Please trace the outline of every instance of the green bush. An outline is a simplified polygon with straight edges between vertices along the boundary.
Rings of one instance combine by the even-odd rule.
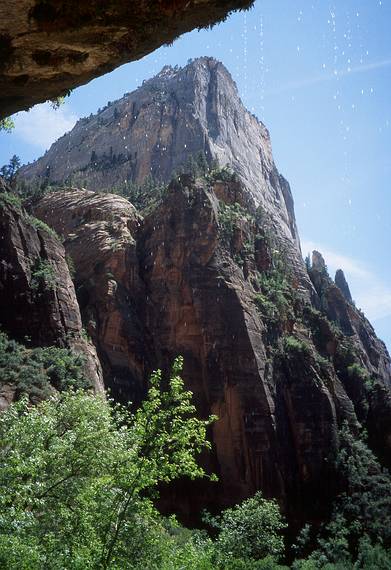
[[[45,291],[53,291],[56,287],[56,279],[54,269],[50,262],[39,257],[34,263],[31,270],[31,277],[30,286],[33,291],[37,294],[41,294]]]
[[[254,297],[255,303],[262,317],[268,320],[274,321],[278,321],[280,316],[279,310],[275,303],[271,300],[266,297],[263,293],[257,293]]]
[[[329,341],[339,340],[343,338],[341,331],[336,324],[332,322],[322,313],[309,304],[305,304],[303,308],[303,322],[310,328],[315,345],[319,350],[324,351]]]
[[[258,275],[258,282],[261,292],[256,294],[254,298],[256,304],[263,318],[273,322],[283,322],[290,318],[294,318],[294,305],[295,301],[293,289],[289,284],[286,275],[280,269],[273,269]]]
[[[347,371],[349,378],[353,379],[358,381],[365,382],[369,379],[368,372],[361,366],[357,363],[352,363],[354,364],[347,366]]]
[[[261,493],[257,492],[254,496],[233,507],[224,511],[219,518],[210,518],[209,522],[219,531],[216,541],[216,547],[218,558],[228,563],[231,560],[240,559],[244,561],[260,560],[268,556],[280,557],[284,549],[284,543],[281,532],[286,526],[282,519],[278,505],[274,500],[267,500],[263,498]],[[242,567],[237,564],[237,568]]]
[[[334,501],[331,519],[321,527],[318,536],[318,546],[308,559],[309,568],[328,568],[332,569],[343,568],[391,568],[391,528],[389,522],[391,518],[391,475],[379,463],[364,441],[358,434],[353,435],[348,426],[344,425],[339,434],[340,446],[336,460],[336,468],[339,476],[341,491]],[[294,569],[307,569],[306,564],[301,566],[298,562],[293,565]]]
[[[221,236],[226,246],[230,248],[232,239],[236,228],[238,227],[241,220],[248,221],[252,221],[251,214],[243,208],[240,204],[236,202],[233,204],[227,204],[223,202],[220,202],[219,207],[219,213],[218,218]]]
[[[155,208],[161,201],[166,191],[166,185],[160,181],[155,180],[151,175],[145,178],[142,184],[131,183],[127,183],[118,189],[113,191],[127,198],[138,210],[143,211],[144,214]]]
[[[53,237],[61,241],[61,240],[57,233],[49,226],[46,223],[39,219],[34,217],[35,216],[28,216],[28,221],[38,230],[44,231]]]
[[[389,570],[391,567],[391,549],[386,550],[380,543],[372,544],[370,540],[366,537],[360,540],[358,556],[355,568],[361,568],[367,570]]]
[[[238,181],[238,177],[236,173],[232,170],[230,166],[228,165],[221,167],[214,165],[216,167],[212,167],[207,177],[208,181],[212,183],[217,182],[234,182]]]
[[[286,570],[278,561],[284,554],[283,533],[285,526],[276,502],[264,499],[260,493],[208,520],[216,528],[212,539],[206,532],[182,528],[174,518],[166,518],[159,515],[152,503],[160,483],[167,483],[183,476],[200,477],[206,475],[196,460],[200,452],[210,446],[206,442],[206,430],[210,422],[196,419],[190,393],[185,391],[180,375],[182,361],[177,359],[170,379],[163,383],[160,370],[152,375],[149,393],[141,408],[134,413],[103,398],[84,391],[53,392],[51,385],[60,390],[69,387],[85,386],[82,373],[82,359],[66,350],[56,348],[28,349],[0,333],[0,382],[15,384],[21,395],[37,388],[41,399],[46,386],[48,398],[33,407],[23,398],[0,415],[0,567],[12,570],[100,570],[104,569],[155,570]],[[340,432],[340,449],[335,463],[343,489],[335,500],[331,520],[324,524],[317,536],[316,549],[304,560],[296,560],[291,566],[293,570],[385,570],[391,567],[391,494],[391,476],[379,464],[364,442],[345,427]],[[285,337],[285,344],[294,352],[307,351],[300,339]],[[302,547],[306,547],[311,532],[303,534]]]
[[[301,339],[299,339],[293,336],[285,336],[283,343],[283,349],[286,354],[291,355],[310,355],[312,352],[311,347],[308,341]]]
[[[19,196],[11,192],[1,192],[0,195],[0,207],[8,205],[9,206],[13,207],[19,211],[21,211],[22,205]]]
[[[53,387],[60,391],[69,388],[86,388],[91,385],[85,378],[83,370],[84,360],[82,356],[75,354],[69,349],[64,349],[55,347],[39,348],[27,348],[21,344],[9,339],[5,333],[0,332],[0,384],[10,384],[16,387],[16,398],[26,394],[31,397],[44,398],[49,396]]]
[[[173,177],[181,176],[183,174],[191,175],[194,179],[199,178],[203,178],[208,176],[210,171],[210,167],[206,156],[203,151],[199,151],[199,152],[188,156],[186,160],[180,167],[176,169],[172,176]]]
[[[14,121],[9,117],[6,118],[0,119],[0,131],[4,131],[8,133],[13,132],[11,131],[15,128]]]

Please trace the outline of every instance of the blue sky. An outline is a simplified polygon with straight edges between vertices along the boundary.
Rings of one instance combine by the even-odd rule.
[[[280,171],[291,183],[304,254],[312,247],[322,250],[331,271],[340,266],[345,270],[356,302],[372,321],[379,335],[391,346],[391,270],[390,255],[391,233],[391,96],[391,35],[388,30],[391,19],[391,0],[350,0],[326,1],[258,0],[251,12],[234,14],[228,21],[208,31],[194,32],[184,35],[170,47],[164,47],[139,61],[125,65],[111,73],[75,90],[61,109],[55,112],[46,105],[37,106],[29,112],[18,114],[14,134],[0,134],[0,165],[6,163],[15,152],[25,163],[41,156],[54,140],[72,127],[77,118],[87,115],[136,87],[167,64],[184,66],[189,58],[210,55],[220,59],[232,73],[246,106],[258,116],[270,130],[276,163]]]

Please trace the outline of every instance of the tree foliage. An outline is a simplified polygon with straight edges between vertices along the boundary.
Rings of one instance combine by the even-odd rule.
[[[275,501],[264,499],[260,493],[208,520],[215,530],[213,539],[206,532],[182,528],[174,518],[163,518],[152,505],[160,483],[169,482],[183,476],[192,478],[206,476],[197,462],[198,454],[210,445],[206,442],[206,430],[212,418],[205,420],[196,419],[190,393],[185,390],[180,374],[183,360],[176,359],[170,379],[165,380],[159,370],[152,375],[148,395],[139,409],[133,412],[102,397],[80,390],[48,393],[48,398],[33,406],[20,390],[21,399],[0,416],[0,567],[12,570],[108,569],[151,570],[285,570],[278,562],[284,555],[283,532],[286,526]],[[308,557],[294,562],[292,566],[295,570],[355,570],[360,568],[385,570],[390,567],[390,476],[378,463],[363,441],[344,428],[340,435],[340,449],[336,463],[343,490],[336,499],[331,520],[323,526]],[[55,388],[78,387],[71,379],[80,375],[80,365],[69,352],[62,349],[27,349],[2,334],[0,338],[0,373],[5,382],[12,383],[43,376]]]
[[[336,467],[340,477],[340,485],[343,491],[336,497],[330,521],[322,526],[317,538],[317,546],[306,561],[299,561],[292,566],[298,570],[310,570],[319,568],[336,569],[380,568],[384,570],[391,567],[391,530],[389,522],[391,518],[391,477],[388,471],[381,466],[362,438],[353,435],[347,425],[340,430],[340,446],[336,461]],[[306,530],[308,539],[310,533]]]
[[[160,203],[164,194],[166,189],[166,185],[160,181],[155,180],[152,176],[147,176],[142,184],[128,183],[123,187],[120,193],[129,199],[130,202],[138,209],[142,211],[153,208]]]
[[[16,155],[13,155],[10,160],[8,164],[2,166],[0,170],[0,174],[7,182],[11,183],[14,181],[21,164],[20,158]]]
[[[12,132],[12,131],[14,128],[15,127],[14,122],[10,117],[6,117],[8,118],[0,119],[0,131],[4,131],[8,133]]]
[[[206,475],[195,459],[200,451],[209,445],[206,441],[206,428],[211,420],[204,421],[194,418],[195,409],[179,375],[182,362],[177,358],[167,390],[162,391],[162,377],[159,371],[152,375],[148,396],[138,411],[133,413],[100,397],[82,391],[59,393],[31,408],[25,398],[12,405],[0,418],[0,567],[37,569],[140,568],[160,568],[159,561],[163,529],[151,501],[160,482],[168,482],[183,475],[192,478]]]
[[[47,397],[53,392],[53,388],[61,391],[70,388],[87,388],[91,385],[86,379],[84,373],[84,358],[68,349],[55,347],[37,348],[28,348],[17,342],[8,338],[5,333],[0,332],[0,386],[7,384],[15,388],[16,399],[24,395],[33,399],[41,399]]]
[[[219,531],[216,544],[221,558],[227,561],[234,559],[240,559],[244,561],[259,560],[269,556],[279,558],[284,552],[284,543],[281,532],[286,526],[281,516],[277,503],[273,500],[267,500],[263,498],[261,493],[257,492],[254,496],[246,500],[242,503],[224,511],[220,517],[209,520]]]

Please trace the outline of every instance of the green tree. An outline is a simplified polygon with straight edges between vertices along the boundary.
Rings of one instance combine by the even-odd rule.
[[[126,196],[135,207],[140,210],[145,210],[154,207],[162,200],[166,187],[162,182],[153,179],[152,175],[148,175],[144,180],[142,184],[140,185],[130,182],[126,183],[124,187],[120,190],[120,194]]]
[[[10,160],[8,164],[3,166],[0,170],[0,175],[6,180],[10,183],[14,182],[15,179],[18,171],[21,165],[21,163],[20,159],[17,155],[13,155]]]
[[[354,553],[362,537],[367,536],[375,543],[380,543],[389,548],[391,547],[391,474],[381,466],[373,453],[368,447],[363,439],[352,434],[348,427],[344,426],[340,433],[340,448],[337,459],[337,466],[339,473],[343,480],[345,492],[340,495],[336,501],[335,510],[336,515],[344,519],[343,524],[348,533],[347,538],[352,552]]]
[[[219,530],[216,542],[216,548],[219,554],[219,558],[223,560],[228,564],[230,560],[235,559],[246,561],[260,560],[268,556],[279,558],[283,554],[284,548],[284,542],[280,532],[287,526],[283,520],[277,503],[273,500],[267,500],[263,498],[261,493],[257,492],[254,496],[246,500],[242,503],[224,511],[219,518],[212,518],[208,521]]]
[[[0,566],[9,569],[37,569],[160,568],[158,543],[162,542],[163,531],[151,500],[156,494],[157,485],[184,476],[193,478],[206,475],[196,460],[200,451],[210,446],[206,441],[206,429],[212,418],[206,421],[196,419],[190,392],[185,391],[180,374],[182,361],[179,357],[175,362],[167,390],[162,391],[162,377],[160,371],[153,374],[147,398],[137,412],[133,413],[100,397],[81,391],[58,394],[31,408],[25,398],[14,404],[0,416]]]
[[[48,102],[50,105],[54,110],[58,110],[65,102],[66,97],[70,96],[72,92],[72,90],[68,90],[62,95],[61,95],[49,100]]]
[[[196,156],[196,159],[198,167],[199,175],[206,175],[209,171],[209,164],[205,154],[203,151],[199,151]]]
[[[391,477],[388,471],[381,466],[363,439],[352,434],[349,427],[345,425],[340,432],[340,448],[337,456],[336,465],[340,479],[340,483],[344,491],[339,494],[334,502],[331,520],[321,528],[318,538],[318,547],[310,556],[306,563],[313,563],[315,568],[332,568],[344,565],[344,568],[391,568],[391,529],[390,525],[391,513]],[[297,563],[294,568],[308,568]]]
[[[9,117],[2,119],[0,119],[0,131],[4,131],[10,133],[14,129],[15,125],[13,120]]]

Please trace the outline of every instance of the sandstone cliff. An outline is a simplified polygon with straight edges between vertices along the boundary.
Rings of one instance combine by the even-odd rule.
[[[208,27],[225,18],[232,10],[249,8],[254,3],[250,0],[170,0],[148,1],[134,0],[127,2],[94,0],[87,2],[72,0],[12,0],[0,3],[0,119],[21,110],[26,110],[35,104],[62,95],[68,91],[127,62],[137,60],[164,44],[171,43],[181,34],[197,28]]]
[[[70,180],[73,184],[93,190],[110,190],[116,187],[123,187],[125,182],[141,182],[149,175],[158,180],[169,181],[173,172],[191,156],[202,150],[210,162],[216,158],[220,166],[229,165],[239,176],[255,205],[261,204],[269,213],[276,226],[288,240],[299,245],[293,207],[293,201],[289,185],[278,172],[273,159],[269,134],[265,126],[242,105],[235,83],[226,68],[218,61],[206,57],[195,60],[183,68],[175,69],[167,66],[155,77],[147,81],[137,90],[112,103],[96,115],[80,120],[71,132],[60,138],[41,159],[21,170],[21,176],[30,181],[38,179],[48,183],[63,183]]]
[[[75,266],[75,282],[83,320],[103,364],[105,383],[120,400],[137,402],[145,392],[148,375],[154,367],[166,368],[177,354],[184,355],[186,385],[194,392],[199,414],[217,413],[219,420],[212,428],[213,454],[204,460],[221,478],[217,486],[176,487],[177,507],[189,513],[201,505],[219,506],[235,502],[261,488],[267,496],[277,496],[291,520],[321,520],[338,485],[332,460],[338,447],[339,429],[345,421],[356,434],[361,423],[367,429],[372,447],[386,465],[391,463],[391,360],[383,343],[376,336],[370,324],[350,300],[346,280],[339,274],[336,284],[329,278],[321,254],[314,253],[312,264],[307,269],[302,261],[289,185],[278,172],[273,161],[269,136],[264,125],[244,109],[228,71],[212,58],[202,58],[181,69],[165,68],[158,76],[93,117],[81,121],[70,134],[64,136],[38,161],[22,170],[28,184],[40,177],[48,182],[65,182],[70,175],[90,188],[102,190],[131,181],[140,183],[149,173],[167,183],[172,172],[198,151],[205,153],[210,166],[200,177],[184,174],[175,177],[151,205],[139,213],[124,197],[68,187],[50,191],[33,206],[33,213],[65,237],[64,245]],[[212,167],[214,159],[230,166],[233,172]]]
[[[141,386],[145,376],[145,367],[142,355],[147,349],[141,323],[135,310],[134,299],[144,295],[144,286],[139,277],[135,238],[141,218],[132,205],[125,199],[119,196],[98,194],[88,191],[70,190],[51,193],[34,208],[34,213],[42,219],[46,219],[64,237],[66,250],[75,268],[75,283],[86,329],[97,347],[105,375],[105,385],[112,390],[113,396],[120,397],[123,390],[132,401],[137,393],[139,395],[146,388]]]
[[[31,347],[54,346],[69,348],[85,356],[85,371],[96,390],[102,390],[102,376],[101,369],[94,347],[84,338],[80,313],[63,246],[50,228],[24,211],[13,194],[3,191],[0,195],[0,326],[10,337]]]
[[[171,183],[161,204],[142,220],[127,201],[119,197],[71,189],[47,194],[35,208],[35,213],[65,235],[65,247],[76,263],[76,280],[83,316],[104,365],[106,381],[119,399],[137,401],[145,390],[147,375],[155,366],[167,367],[176,354],[184,355],[186,385],[194,392],[199,414],[215,413],[220,418],[213,428],[214,456],[209,458],[209,467],[217,472],[221,480],[216,488],[176,491],[177,506],[190,513],[203,502],[222,505],[236,501],[260,488],[269,496],[278,496],[290,517],[321,517],[333,492],[333,476],[330,460],[338,447],[338,429],[345,420],[357,431],[358,420],[367,427],[371,439],[386,462],[390,460],[391,422],[390,358],[366,319],[347,301],[335,284],[314,265],[310,275],[314,282],[313,304],[300,294],[299,281],[283,251],[279,253],[264,221],[239,204],[237,183],[183,177]]]
[[[213,58],[204,57],[193,61],[183,68],[165,67],[157,76],[146,82],[138,89],[89,118],[80,120],[71,132],[60,138],[41,159],[21,169],[20,175],[29,183],[62,184],[67,182],[93,190],[109,190],[116,188],[125,193],[130,183],[140,183],[148,177],[165,182],[170,180],[172,173],[201,151],[211,165],[216,162],[221,166],[228,165],[237,175],[242,185],[241,201],[254,208],[260,206],[267,216],[269,231],[278,236],[295,268],[303,294],[310,295],[311,285],[303,265],[295,219],[293,199],[288,183],[278,171],[273,159],[269,133],[260,120],[246,110],[240,99],[236,85],[226,68]]]

